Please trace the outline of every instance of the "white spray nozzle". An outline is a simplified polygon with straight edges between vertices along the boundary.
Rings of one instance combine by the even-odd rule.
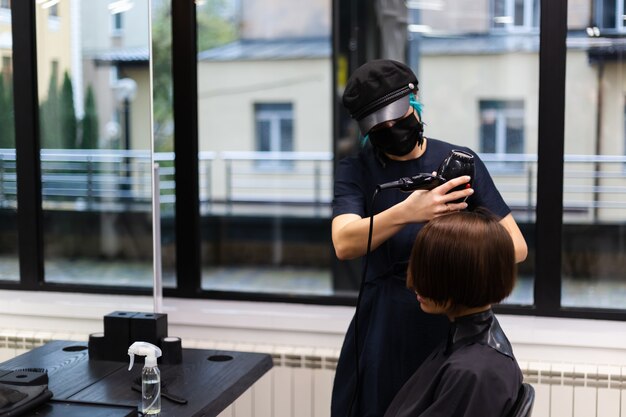
[[[161,349],[151,343],[138,341],[140,342],[135,342],[130,346],[128,350],[128,354],[130,358],[130,362],[128,370],[131,370],[134,363],[134,355],[144,356],[146,357],[145,364],[146,367],[152,366],[156,366],[157,360],[162,354]]]

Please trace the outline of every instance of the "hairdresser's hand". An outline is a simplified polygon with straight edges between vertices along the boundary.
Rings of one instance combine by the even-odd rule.
[[[404,206],[402,211],[406,216],[405,221],[408,223],[416,223],[428,221],[436,217],[453,212],[459,211],[467,208],[467,202],[453,203],[452,202],[459,199],[464,199],[474,193],[472,188],[465,189],[448,193],[452,189],[463,184],[469,183],[471,177],[467,176],[462,176],[453,179],[429,191],[419,190],[414,192],[405,200],[401,204]]]
[[[422,190],[414,191],[403,201],[376,215],[373,228],[371,249],[375,250],[381,244],[401,230],[408,224],[425,222],[444,214],[465,209],[468,205],[464,202],[460,203],[451,203],[451,201],[464,198],[474,193],[471,188],[446,194],[452,189],[458,186],[469,182],[470,176],[463,176],[449,181],[440,186],[429,191]],[[370,218],[363,218],[357,214],[347,213],[335,217],[332,222],[332,239],[337,257],[342,260],[353,259],[366,254],[370,222]]]

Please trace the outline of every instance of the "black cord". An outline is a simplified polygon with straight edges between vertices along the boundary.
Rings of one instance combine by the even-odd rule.
[[[359,291],[357,299],[354,317],[354,340],[355,350],[356,372],[356,378],[353,396],[349,407],[348,416],[351,417],[354,404],[356,401],[357,406],[356,410],[357,416],[361,414],[359,412],[360,402],[360,385],[359,354],[358,321],[359,309],[365,284],[373,233],[374,205],[375,200],[378,193],[378,189],[377,187],[372,197],[370,220],[367,245]]]

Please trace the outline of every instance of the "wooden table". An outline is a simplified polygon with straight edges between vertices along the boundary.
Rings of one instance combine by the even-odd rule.
[[[48,387],[54,394],[53,399],[27,416],[65,417],[80,416],[98,417],[103,416],[117,417],[136,416],[141,394],[131,389],[132,381],[140,375],[143,364],[136,362],[132,370],[128,371],[128,363],[109,361],[88,360],[87,343],[67,341],[53,341],[0,364],[0,372],[28,368],[46,368],[49,378]],[[179,365],[159,365],[163,389],[187,400],[187,404],[181,405],[162,397],[162,410],[158,417],[186,417],[217,416],[256,381],[272,367],[271,355],[258,353],[193,349],[183,349],[183,362]]]

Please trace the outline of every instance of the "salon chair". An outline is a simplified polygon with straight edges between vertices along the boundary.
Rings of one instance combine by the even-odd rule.
[[[523,383],[519,391],[518,397],[513,408],[510,413],[508,413],[506,417],[531,417],[535,396],[534,388],[529,383]]]

